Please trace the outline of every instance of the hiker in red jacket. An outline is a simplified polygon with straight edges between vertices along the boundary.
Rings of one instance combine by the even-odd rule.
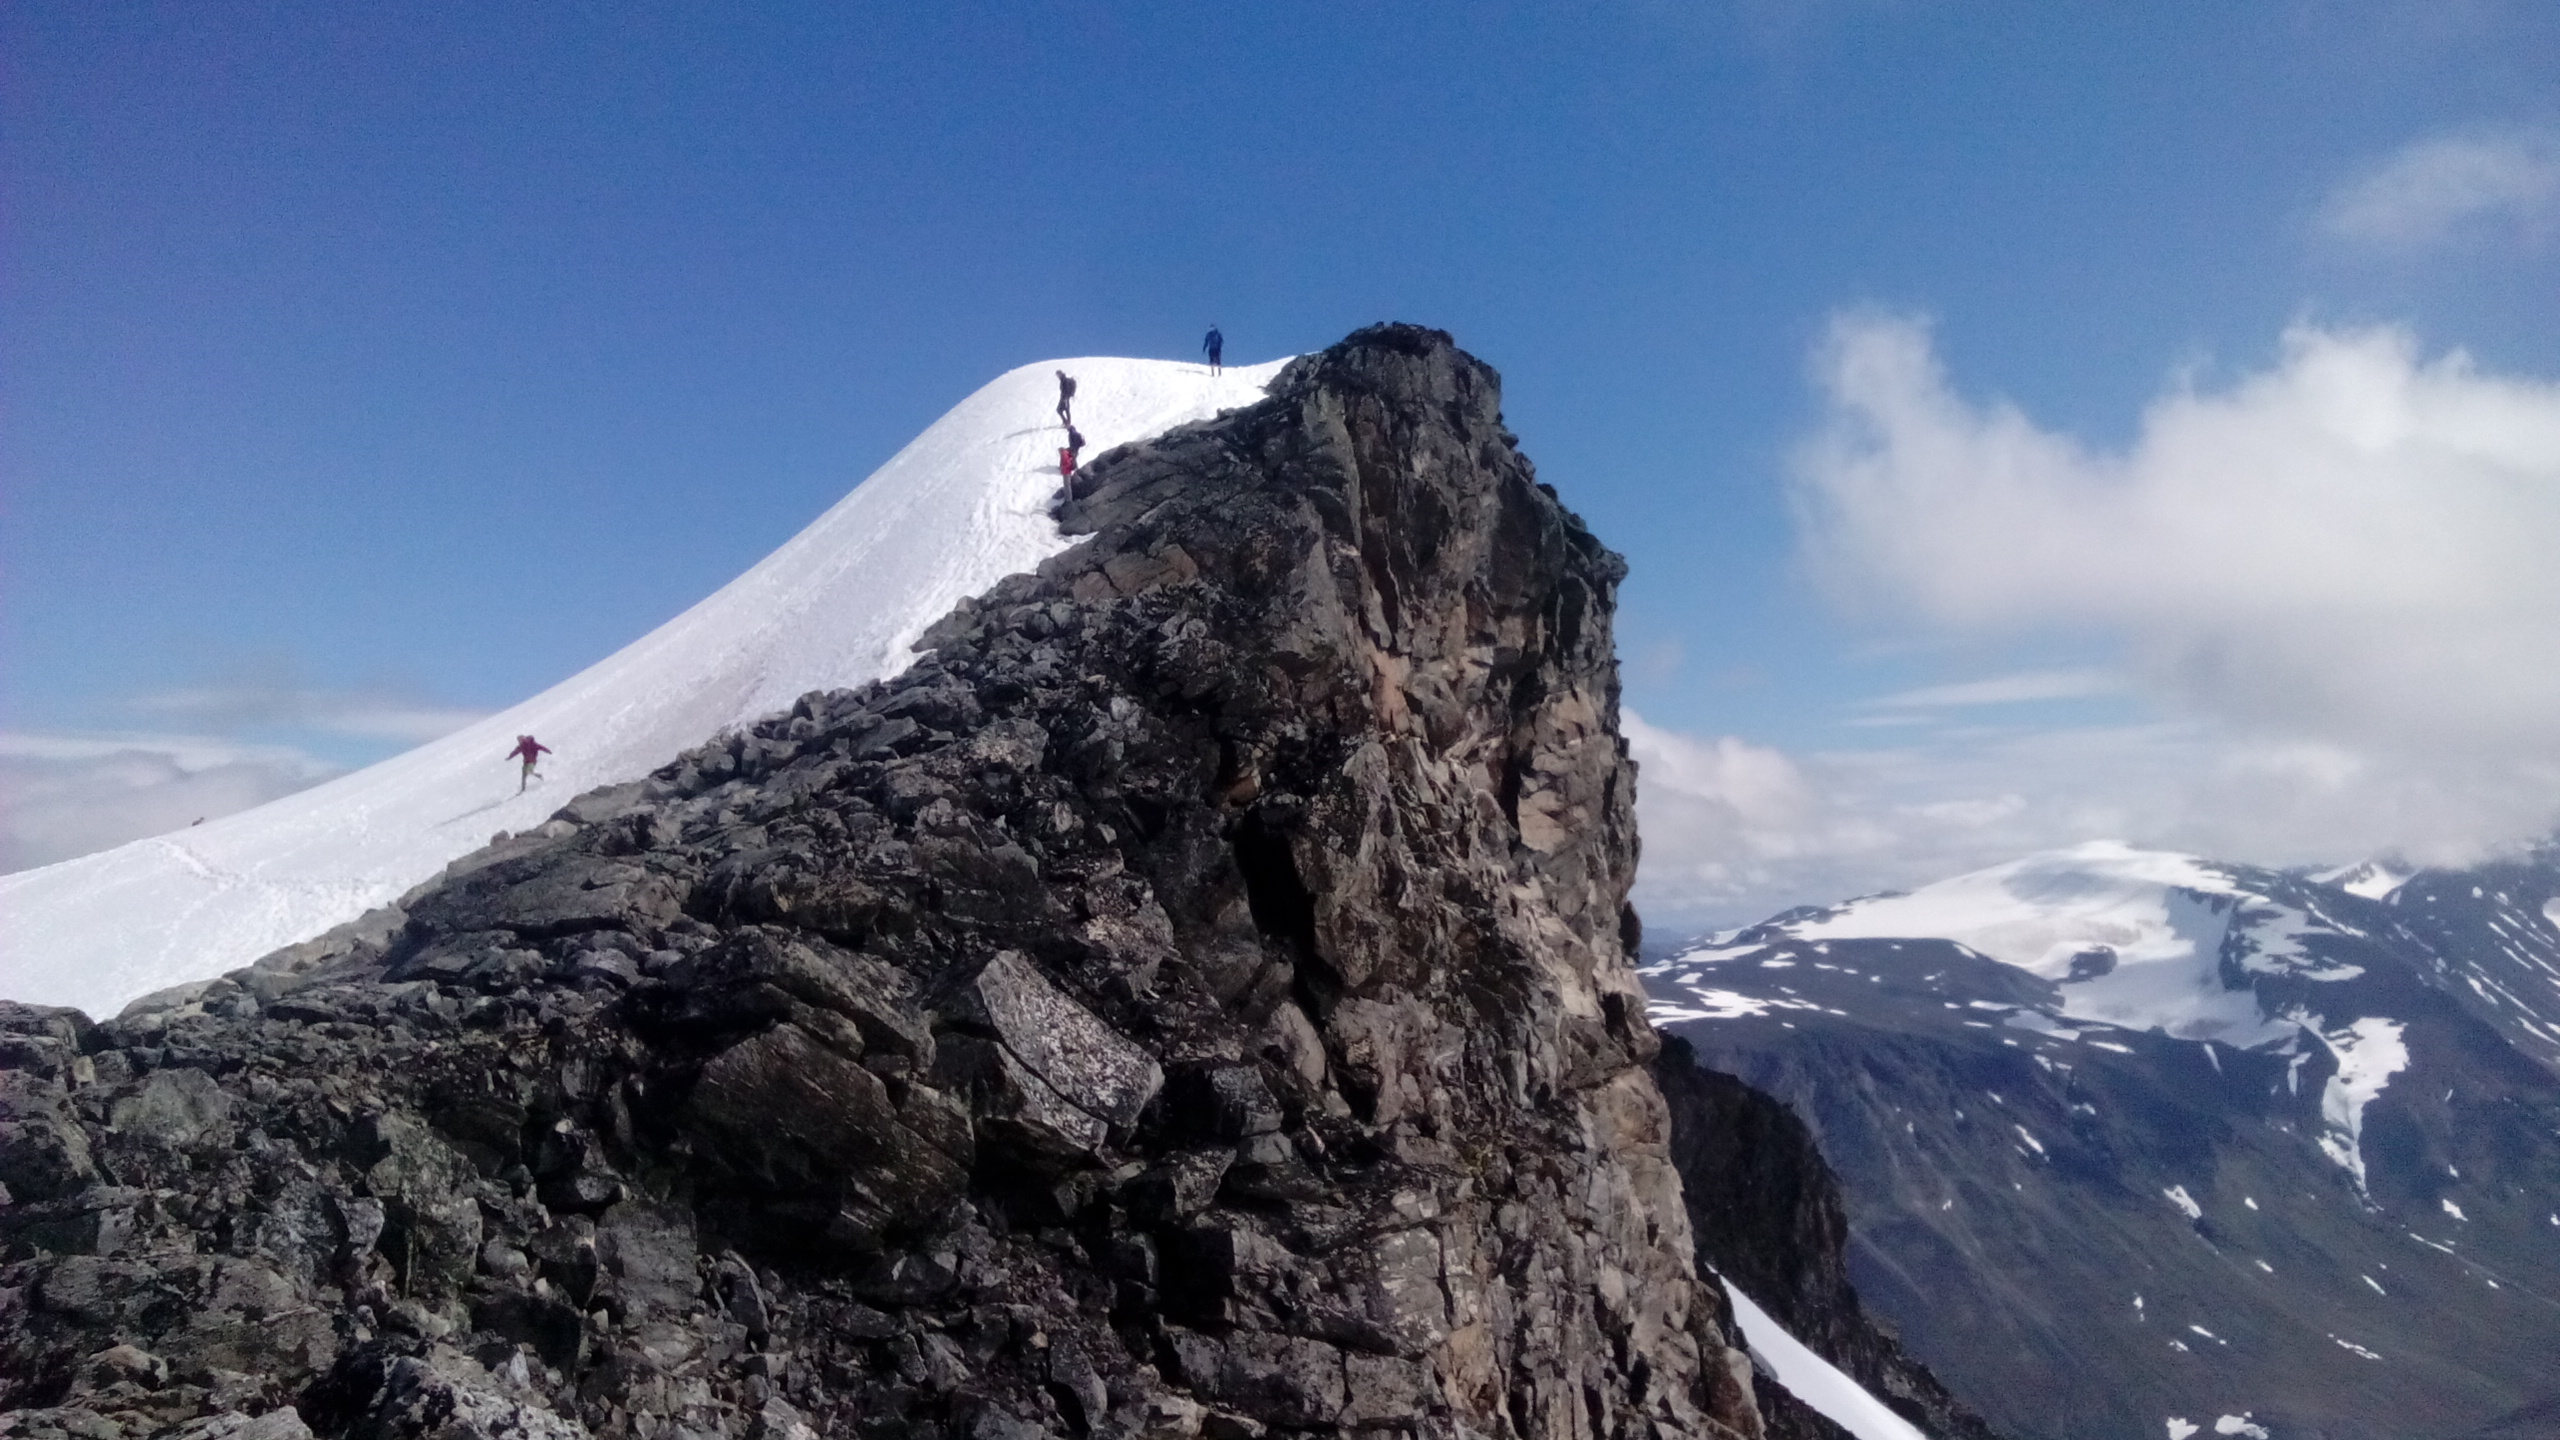
[[[1070,423],[1067,427],[1067,444],[1059,450],[1059,465],[1062,478],[1067,482],[1067,488],[1071,499],[1074,491],[1073,477],[1079,465],[1081,452],[1085,445],[1085,437]]]
[[[521,757],[523,762],[518,794],[523,793],[530,779],[538,778],[535,768],[539,754],[550,753],[550,747],[541,745],[533,736],[526,734],[518,737],[515,749],[510,752],[508,758]]]

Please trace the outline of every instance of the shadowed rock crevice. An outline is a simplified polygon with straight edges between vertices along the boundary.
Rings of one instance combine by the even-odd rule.
[[[1271,829],[1259,815],[1248,815],[1238,828],[1235,847],[1237,864],[1246,887],[1251,916],[1259,932],[1301,963],[1315,959],[1316,903],[1300,876],[1286,836]]]

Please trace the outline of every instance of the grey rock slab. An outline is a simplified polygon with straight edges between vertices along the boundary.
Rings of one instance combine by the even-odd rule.
[[[233,1110],[233,1103],[212,1077],[197,1069],[180,1067],[156,1071],[144,1079],[133,1093],[117,1100],[110,1109],[110,1123],[120,1132],[142,1136],[176,1148],[219,1138]]]
[[[954,1018],[986,1028],[1010,1055],[1051,1090],[1107,1125],[1127,1129],[1164,1085],[1164,1073],[1157,1061],[1055,986],[1019,953],[1007,951],[994,956],[956,986],[945,1008]]]

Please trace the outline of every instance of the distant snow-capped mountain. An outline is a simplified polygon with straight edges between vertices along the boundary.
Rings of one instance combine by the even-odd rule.
[[[2313,879],[2370,899],[2383,899],[2414,875],[2417,868],[2395,858],[2377,858],[2312,874]]]
[[[2408,871],[2380,865],[2306,876],[2102,842],[2024,859],[1915,890],[1804,910],[1681,948],[1646,969],[1657,1023],[1689,1039],[1703,1062],[1780,1095],[1809,1122],[1849,1192],[1853,1280],[1921,1359],[2005,1433],[2060,1439],[2253,1426],[2275,1438],[2448,1436],[2560,1390],[2560,941],[2560,855],[2546,852],[2465,871]]]

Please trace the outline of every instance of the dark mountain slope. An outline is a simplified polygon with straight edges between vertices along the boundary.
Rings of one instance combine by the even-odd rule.
[[[2426,970],[2454,997],[2500,1031],[2518,1051],[2560,1075],[2560,918],[2560,845],[2544,845],[2527,854],[2466,869],[2421,871],[2383,897],[2395,921],[2424,951]]]
[[[2550,1398],[2521,1408],[2485,1425],[2448,1440],[2560,1440],[2560,1394]]]
[[[2513,1040],[2520,1010],[2486,1003],[2468,982],[2482,964],[2450,917],[2473,882],[2435,875],[2441,919],[2430,932],[2394,904],[2243,866],[2202,866],[2192,888],[2106,891],[2106,874],[2023,867],[1994,887],[1973,876],[1914,896],[1789,917],[1647,969],[1669,1029],[1696,1044],[1700,1061],[1777,1095],[1803,1117],[1844,1182],[1856,1290],[1936,1372],[2005,1432],[2053,1438],[2159,1436],[2168,1423],[2256,1425],[2274,1438],[2449,1436],[2549,1394],[2560,1321],[2560,1080]],[[1896,918],[1926,915],[2009,953],[2014,964],[1914,928],[1892,939]],[[2536,891],[2508,875],[2508,912]],[[2106,1007],[2138,1020],[2148,1028],[2091,1018]]]

